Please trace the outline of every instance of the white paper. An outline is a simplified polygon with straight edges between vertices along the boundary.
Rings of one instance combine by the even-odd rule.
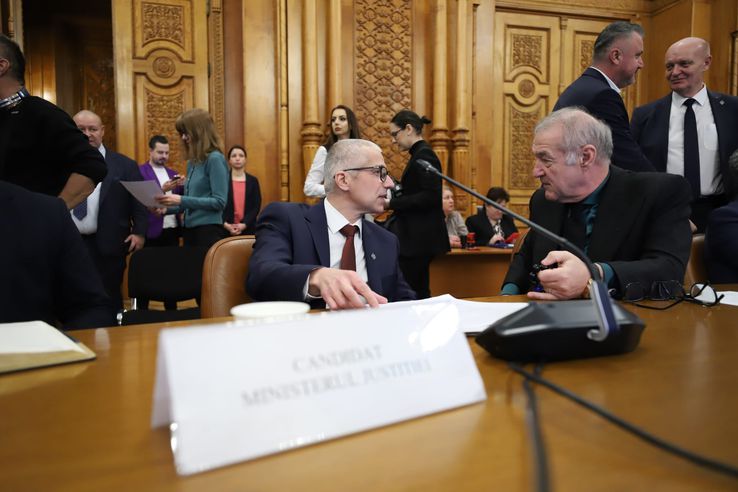
[[[459,327],[459,310],[449,303],[437,302],[390,310],[370,309],[322,313],[299,320],[248,326],[231,323],[194,328],[161,330],[159,342],[152,426],[169,425],[177,472],[184,475],[311,444],[485,400],[486,392],[468,344]]]
[[[738,306],[738,292],[734,291],[719,291],[717,295],[724,295],[724,299],[721,299],[720,304],[724,304],[729,305]],[[697,299],[704,301],[709,302],[709,296],[707,296],[703,293],[700,297],[699,295]]]
[[[157,181],[153,180],[146,180],[144,181],[121,181],[120,183],[140,202],[146,207],[163,208],[163,206],[156,201],[155,197],[163,196],[164,194]]]
[[[7,323],[0,324],[0,354],[33,353],[40,353],[64,351],[76,351],[84,353],[75,342],[55,328],[42,321],[28,321],[30,322]]]
[[[379,307],[386,309],[408,306],[438,303],[439,302],[446,302],[450,303],[458,308],[460,316],[460,326],[466,334],[477,334],[484,330],[493,323],[506,316],[526,307],[530,303],[524,302],[482,302],[456,299],[450,294],[443,295],[421,300],[413,301],[405,301],[386,304]]]

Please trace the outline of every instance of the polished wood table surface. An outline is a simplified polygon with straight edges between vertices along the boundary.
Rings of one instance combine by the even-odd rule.
[[[159,326],[143,326],[79,331],[73,334],[99,354],[97,360],[0,376],[0,490],[5,491],[159,491],[348,491],[478,491],[482,490],[527,491],[534,487],[531,447],[525,423],[525,400],[520,377],[469,341],[489,396],[486,402],[188,477],[176,476],[167,430],[149,428]],[[665,313],[632,308],[648,323],[638,350],[627,355],[549,364],[543,375],[663,438],[698,452],[738,466],[738,364],[738,307],[705,308],[684,303]],[[738,490],[737,481],[700,468],[657,450],[544,388],[537,388],[543,429],[549,456],[553,491],[717,491]]]
[[[436,296],[446,294],[450,294],[457,298],[465,298],[491,296],[498,295],[511,260],[512,249],[506,249],[487,247],[479,247],[471,250],[461,249],[453,249],[444,255],[434,258],[430,266],[430,287],[431,295]]]

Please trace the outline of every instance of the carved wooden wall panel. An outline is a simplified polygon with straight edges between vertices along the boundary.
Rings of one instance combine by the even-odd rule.
[[[390,120],[398,110],[412,108],[412,67],[413,61],[412,38],[412,6],[409,0],[360,0],[355,3],[356,50],[354,63],[356,76],[354,89],[355,93],[355,111],[359,119],[364,138],[373,141],[386,150],[385,159],[388,167],[393,175],[399,177],[406,163],[406,156],[400,154],[392,145],[388,127]]]
[[[184,163],[174,125],[175,118],[183,111],[195,107],[209,109],[207,64],[208,60],[207,18],[205,2],[194,0],[136,0],[132,2],[113,0],[116,63],[118,67],[116,78],[119,129],[119,149],[140,162],[148,158],[148,140],[153,133],[160,133],[170,137],[171,164],[179,170],[184,172]]]
[[[504,187],[511,193],[511,207],[527,214],[528,197],[539,185],[532,175],[532,159],[531,148],[533,128],[538,121],[551,110],[558,96],[558,86],[560,78],[559,52],[560,46],[560,32],[558,19],[554,17],[498,12],[495,18],[495,72],[500,75],[493,96],[498,103],[494,122],[495,134],[500,136],[494,147],[494,162],[502,168],[502,182],[491,185]]]

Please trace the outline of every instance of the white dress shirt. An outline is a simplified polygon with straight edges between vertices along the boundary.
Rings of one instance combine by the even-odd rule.
[[[604,76],[609,86],[619,94],[621,93],[621,89],[603,72],[599,69],[593,66],[589,67],[597,71]]]
[[[150,166],[154,172],[160,187],[166,182],[170,180],[169,176],[165,167],[157,165],[149,161]],[[163,221],[163,228],[177,228],[176,214],[169,214],[164,216]],[[172,191],[171,190],[164,193],[167,195],[171,195]]]
[[[95,234],[97,230],[97,224],[99,211],[100,191],[102,181],[96,185],[96,186],[92,193],[86,198],[87,202],[87,215],[81,220],[74,215],[72,209],[70,212],[72,218],[80,233],[86,235]],[[103,144],[98,148],[104,159],[106,155],[106,150]]]
[[[707,196],[722,192],[718,187],[716,181],[719,171],[718,140],[717,131],[706,87],[704,87],[692,98],[696,101],[692,106],[695,114],[699,147],[700,171],[700,187],[701,195]],[[684,176],[684,118],[686,111],[684,104],[686,99],[673,91],[669,125],[667,163],[666,172]]]
[[[331,268],[339,269],[341,257],[346,240],[346,238],[339,230],[350,222],[333,206],[332,206],[327,197],[324,202],[327,223],[330,255],[329,264]],[[362,236],[363,232],[361,218],[353,224],[359,228],[354,237],[354,243],[356,266],[356,272],[364,282],[368,282],[368,276],[363,246]],[[308,290],[309,276],[307,277],[303,291],[305,300],[317,299],[317,297],[308,295]]]

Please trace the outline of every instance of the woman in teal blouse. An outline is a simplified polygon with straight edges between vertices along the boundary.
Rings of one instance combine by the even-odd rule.
[[[181,114],[174,124],[180,136],[187,159],[187,172],[183,195],[172,194],[158,197],[157,201],[162,205],[168,207],[166,213],[184,213],[183,241],[185,246],[201,246],[208,247],[224,237],[222,225],[222,217],[228,196],[229,176],[228,166],[222,151],[223,145],[209,113],[201,109],[191,109]]]

